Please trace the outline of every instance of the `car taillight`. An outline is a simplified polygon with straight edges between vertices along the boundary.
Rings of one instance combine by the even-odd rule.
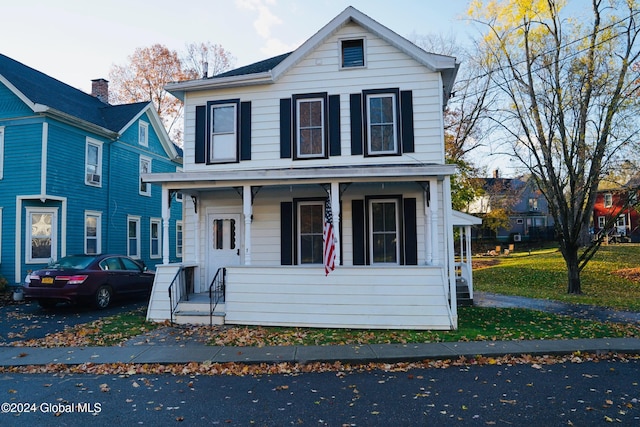
[[[35,274],[32,274],[28,276],[28,279],[31,280],[40,280],[40,276]]]
[[[88,275],[74,275],[72,276],[58,276],[57,275],[56,280],[65,281],[69,284],[77,285],[78,284],[82,284],[88,277]]]

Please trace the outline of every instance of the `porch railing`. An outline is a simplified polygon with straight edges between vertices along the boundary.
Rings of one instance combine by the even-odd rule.
[[[180,301],[182,293],[181,285],[184,281],[180,280],[183,270],[181,267],[176,273],[168,288],[169,297],[170,303],[170,323],[173,324],[173,316],[176,309]]]
[[[217,271],[209,287],[210,313],[210,327],[213,323],[213,315],[214,311],[220,301],[225,301],[225,286],[226,268],[222,267],[217,270]]]

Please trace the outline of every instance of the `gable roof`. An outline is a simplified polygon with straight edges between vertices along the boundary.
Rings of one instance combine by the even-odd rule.
[[[254,84],[265,84],[274,83],[285,73],[328,38],[350,22],[354,22],[389,43],[429,69],[442,74],[445,95],[443,99],[445,104],[449,98],[458,69],[459,64],[454,57],[427,52],[371,18],[354,8],[349,6],[342,12],[293,52],[287,53],[252,64],[212,77],[168,84],[165,89],[183,101],[185,92],[192,90],[203,90],[216,88],[242,86]]]
[[[88,129],[114,139],[120,134],[139,117],[146,112],[152,117],[157,113],[150,102],[142,102],[118,105],[112,105],[102,102],[96,97],[73,87],[4,55],[0,54],[0,82],[4,84],[30,108],[36,113],[43,113]],[[151,119],[165,149],[171,158],[179,157],[175,145],[171,142],[158,116]]]

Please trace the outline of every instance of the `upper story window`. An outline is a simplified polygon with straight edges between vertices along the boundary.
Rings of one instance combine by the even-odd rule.
[[[148,123],[141,121],[139,121],[139,133],[138,137],[139,141],[139,145],[143,146],[148,147]]]
[[[538,199],[536,198],[529,198],[529,203],[528,201],[530,211],[537,211],[538,209]]]
[[[146,157],[140,156],[139,163],[139,195],[151,196],[151,187],[149,183],[143,181],[142,176],[144,174],[151,173],[151,159]]]
[[[222,102],[212,102],[208,103],[209,109],[209,116],[208,118],[209,128],[208,163],[234,162],[238,161],[238,101],[224,101]]]
[[[612,199],[612,195],[611,193],[608,193],[604,194],[604,207],[612,207],[613,204]]]
[[[95,186],[101,186],[102,156],[102,142],[87,139],[85,157],[85,184]]]
[[[327,139],[326,134],[326,94],[294,95],[295,109],[295,158],[321,158],[326,157],[326,143]]]
[[[398,132],[399,128],[398,101],[397,93],[393,92],[376,92],[372,93],[365,93],[366,105],[366,154],[371,155],[376,155],[399,154],[399,137]]]
[[[349,40],[340,40],[341,68],[346,68],[363,67],[366,65],[365,60],[365,46],[364,39],[353,39]]]

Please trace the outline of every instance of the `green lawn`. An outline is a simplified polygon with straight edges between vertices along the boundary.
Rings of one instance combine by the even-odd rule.
[[[474,290],[511,295],[515,295],[574,303],[581,303],[634,311],[640,311],[640,282],[621,277],[612,273],[619,270],[640,267],[640,245],[632,244],[603,246],[583,271],[581,275],[583,295],[570,295],[566,293],[567,285],[567,270],[560,251],[546,251],[534,252],[530,255],[526,252],[492,258],[498,261],[496,265],[484,268],[474,269]],[[488,258],[477,257],[480,262]]]

